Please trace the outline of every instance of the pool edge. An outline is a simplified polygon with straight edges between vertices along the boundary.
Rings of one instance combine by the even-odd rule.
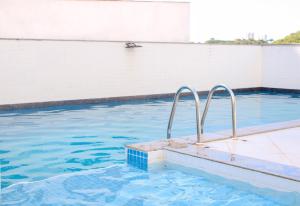
[[[22,109],[27,109],[44,108],[56,106],[66,106],[66,105],[70,106],[74,105],[91,104],[96,104],[114,102],[124,102],[132,100],[152,100],[164,98],[173,98],[174,93],[162,93],[160,94],[151,94],[141,95],[123,96],[113,97],[93,98],[83,99],[61,100],[54,101],[36,102],[19,103],[13,104],[4,104],[0,105],[0,111],[10,111]],[[247,88],[237,88],[232,90],[237,93],[250,92],[261,92],[282,93],[299,93],[300,95],[300,90],[296,89],[273,88],[269,87],[251,87]],[[209,91],[196,91],[200,95],[207,95]],[[183,96],[189,96],[191,93],[184,93]],[[221,93],[224,91],[219,91],[217,92]]]

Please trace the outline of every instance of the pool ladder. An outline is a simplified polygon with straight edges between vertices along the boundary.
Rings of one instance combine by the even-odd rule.
[[[231,100],[231,107],[232,113],[231,111],[232,119],[232,138],[236,139],[237,138],[236,127],[236,101],[235,96],[233,92],[230,88],[223,84],[219,84],[219,85],[214,86],[209,92],[205,107],[205,108],[200,121],[200,100],[198,95],[195,89],[189,86],[183,86],[179,88],[175,95],[171,112],[168,124],[167,135],[167,139],[171,139],[171,134],[172,126],[177,105],[181,95],[183,91],[187,90],[191,92],[194,98],[195,103],[196,115],[197,140],[197,144],[201,144],[200,140],[204,132],[204,125],[208,110],[213,96],[215,92],[219,89],[223,89],[229,93]]]

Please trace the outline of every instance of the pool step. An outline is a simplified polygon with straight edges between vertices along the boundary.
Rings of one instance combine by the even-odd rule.
[[[254,134],[245,135],[237,140],[232,138],[212,141],[200,144],[196,144],[196,137],[191,137],[175,138],[168,140],[163,140],[126,146],[127,159],[128,163],[147,170],[154,163],[172,163],[204,171],[231,179],[247,182],[253,185],[281,191],[296,192],[300,192],[300,152],[296,145],[300,145],[300,126],[295,128],[295,124],[291,124],[291,128],[276,130]],[[256,129],[252,126],[250,130],[254,131]],[[288,126],[287,122],[282,125]]]

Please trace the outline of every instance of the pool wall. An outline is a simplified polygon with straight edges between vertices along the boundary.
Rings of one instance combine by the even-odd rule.
[[[269,46],[267,45],[262,47],[262,86],[265,87],[281,88],[290,89],[296,89],[300,90],[300,83],[299,79],[300,73],[300,45],[273,45]]]
[[[1,96],[0,105],[11,105],[27,103],[54,102],[80,100],[89,100],[93,101],[99,99],[156,95],[173,93],[178,87],[184,84],[190,84],[199,91],[207,91],[214,85],[218,83],[224,83],[233,88],[259,88],[264,87],[294,89],[300,89],[300,84],[295,73],[300,69],[300,46],[283,45],[279,46],[235,45],[216,45],[185,43],[170,43],[138,42],[143,47],[127,49],[124,42],[84,41],[56,40],[30,40],[0,39],[0,67],[1,75],[0,88]]]

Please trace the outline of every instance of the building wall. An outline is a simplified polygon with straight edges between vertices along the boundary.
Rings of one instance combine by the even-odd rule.
[[[261,86],[262,79],[261,64],[261,46],[188,44],[178,43],[139,43],[143,47],[138,48],[126,49],[124,42],[66,41],[8,40],[0,40],[0,91],[1,95],[0,104],[8,104],[94,98],[170,93],[175,92],[182,84],[190,84],[198,90],[209,90],[214,84],[224,83],[233,88],[244,88]]]
[[[262,84],[266,87],[280,88],[291,89],[300,89],[300,45],[281,45],[277,46],[273,45],[274,46],[266,46],[262,47],[262,56],[263,54],[262,63],[262,75],[263,79]]]
[[[0,38],[39,39],[63,39],[121,41],[143,41],[174,42],[185,42],[189,40],[189,2],[167,2],[133,1],[112,1],[90,0],[0,0]]]

